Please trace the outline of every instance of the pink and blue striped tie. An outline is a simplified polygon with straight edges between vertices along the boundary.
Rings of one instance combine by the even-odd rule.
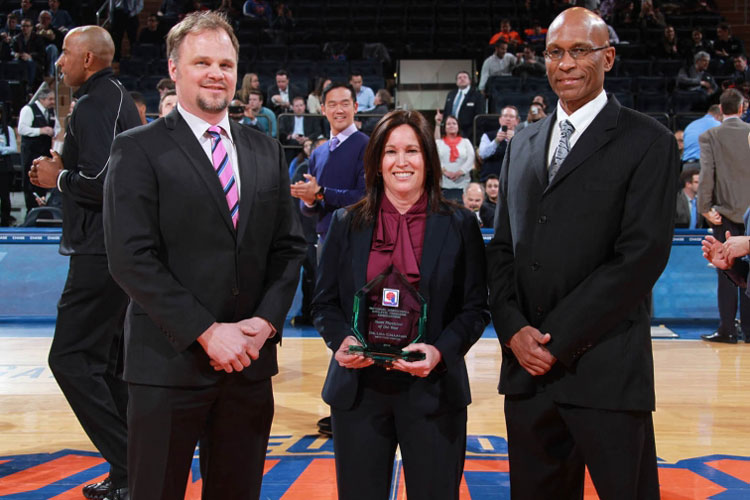
[[[225,195],[234,227],[236,228],[237,224],[239,208],[239,197],[231,163],[229,157],[221,139],[221,128],[218,126],[211,126],[207,132],[211,136],[212,144],[212,154],[213,164],[218,176]]]

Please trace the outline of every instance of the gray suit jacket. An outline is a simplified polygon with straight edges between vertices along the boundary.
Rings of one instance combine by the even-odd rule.
[[[698,211],[703,214],[713,207],[723,216],[736,223],[742,223],[744,213],[750,204],[750,148],[747,143],[750,132],[750,125],[737,118],[728,118],[718,127],[713,127],[699,136],[701,169],[698,196]]]

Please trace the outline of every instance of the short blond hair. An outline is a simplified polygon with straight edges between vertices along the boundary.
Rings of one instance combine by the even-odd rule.
[[[177,61],[179,48],[187,35],[197,33],[204,31],[217,31],[222,30],[226,32],[230,39],[237,55],[239,58],[239,44],[234,32],[225,15],[221,13],[212,11],[200,11],[190,13],[180,22],[171,28],[167,35],[166,40],[167,54],[170,60]]]

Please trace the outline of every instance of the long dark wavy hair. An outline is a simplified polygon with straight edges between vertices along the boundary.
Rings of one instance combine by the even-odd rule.
[[[425,188],[428,198],[428,213],[437,213],[448,204],[443,197],[440,184],[442,175],[442,171],[432,128],[424,116],[417,111],[395,110],[383,116],[374,129],[364,154],[365,187],[366,193],[364,198],[349,208],[353,215],[353,227],[360,227],[372,224],[377,217],[380,201],[384,193],[384,185],[381,169],[381,165],[386,143],[392,131],[402,125],[409,125],[414,131],[420,144],[425,171]]]

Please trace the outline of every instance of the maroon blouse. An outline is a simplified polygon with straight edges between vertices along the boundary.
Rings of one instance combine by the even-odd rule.
[[[367,270],[367,278],[368,282],[387,269],[391,264],[402,273],[413,286],[418,289],[420,277],[420,270],[419,266],[421,261],[426,223],[427,194],[423,193],[419,200],[402,216],[384,194],[382,199],[373,235]]]

